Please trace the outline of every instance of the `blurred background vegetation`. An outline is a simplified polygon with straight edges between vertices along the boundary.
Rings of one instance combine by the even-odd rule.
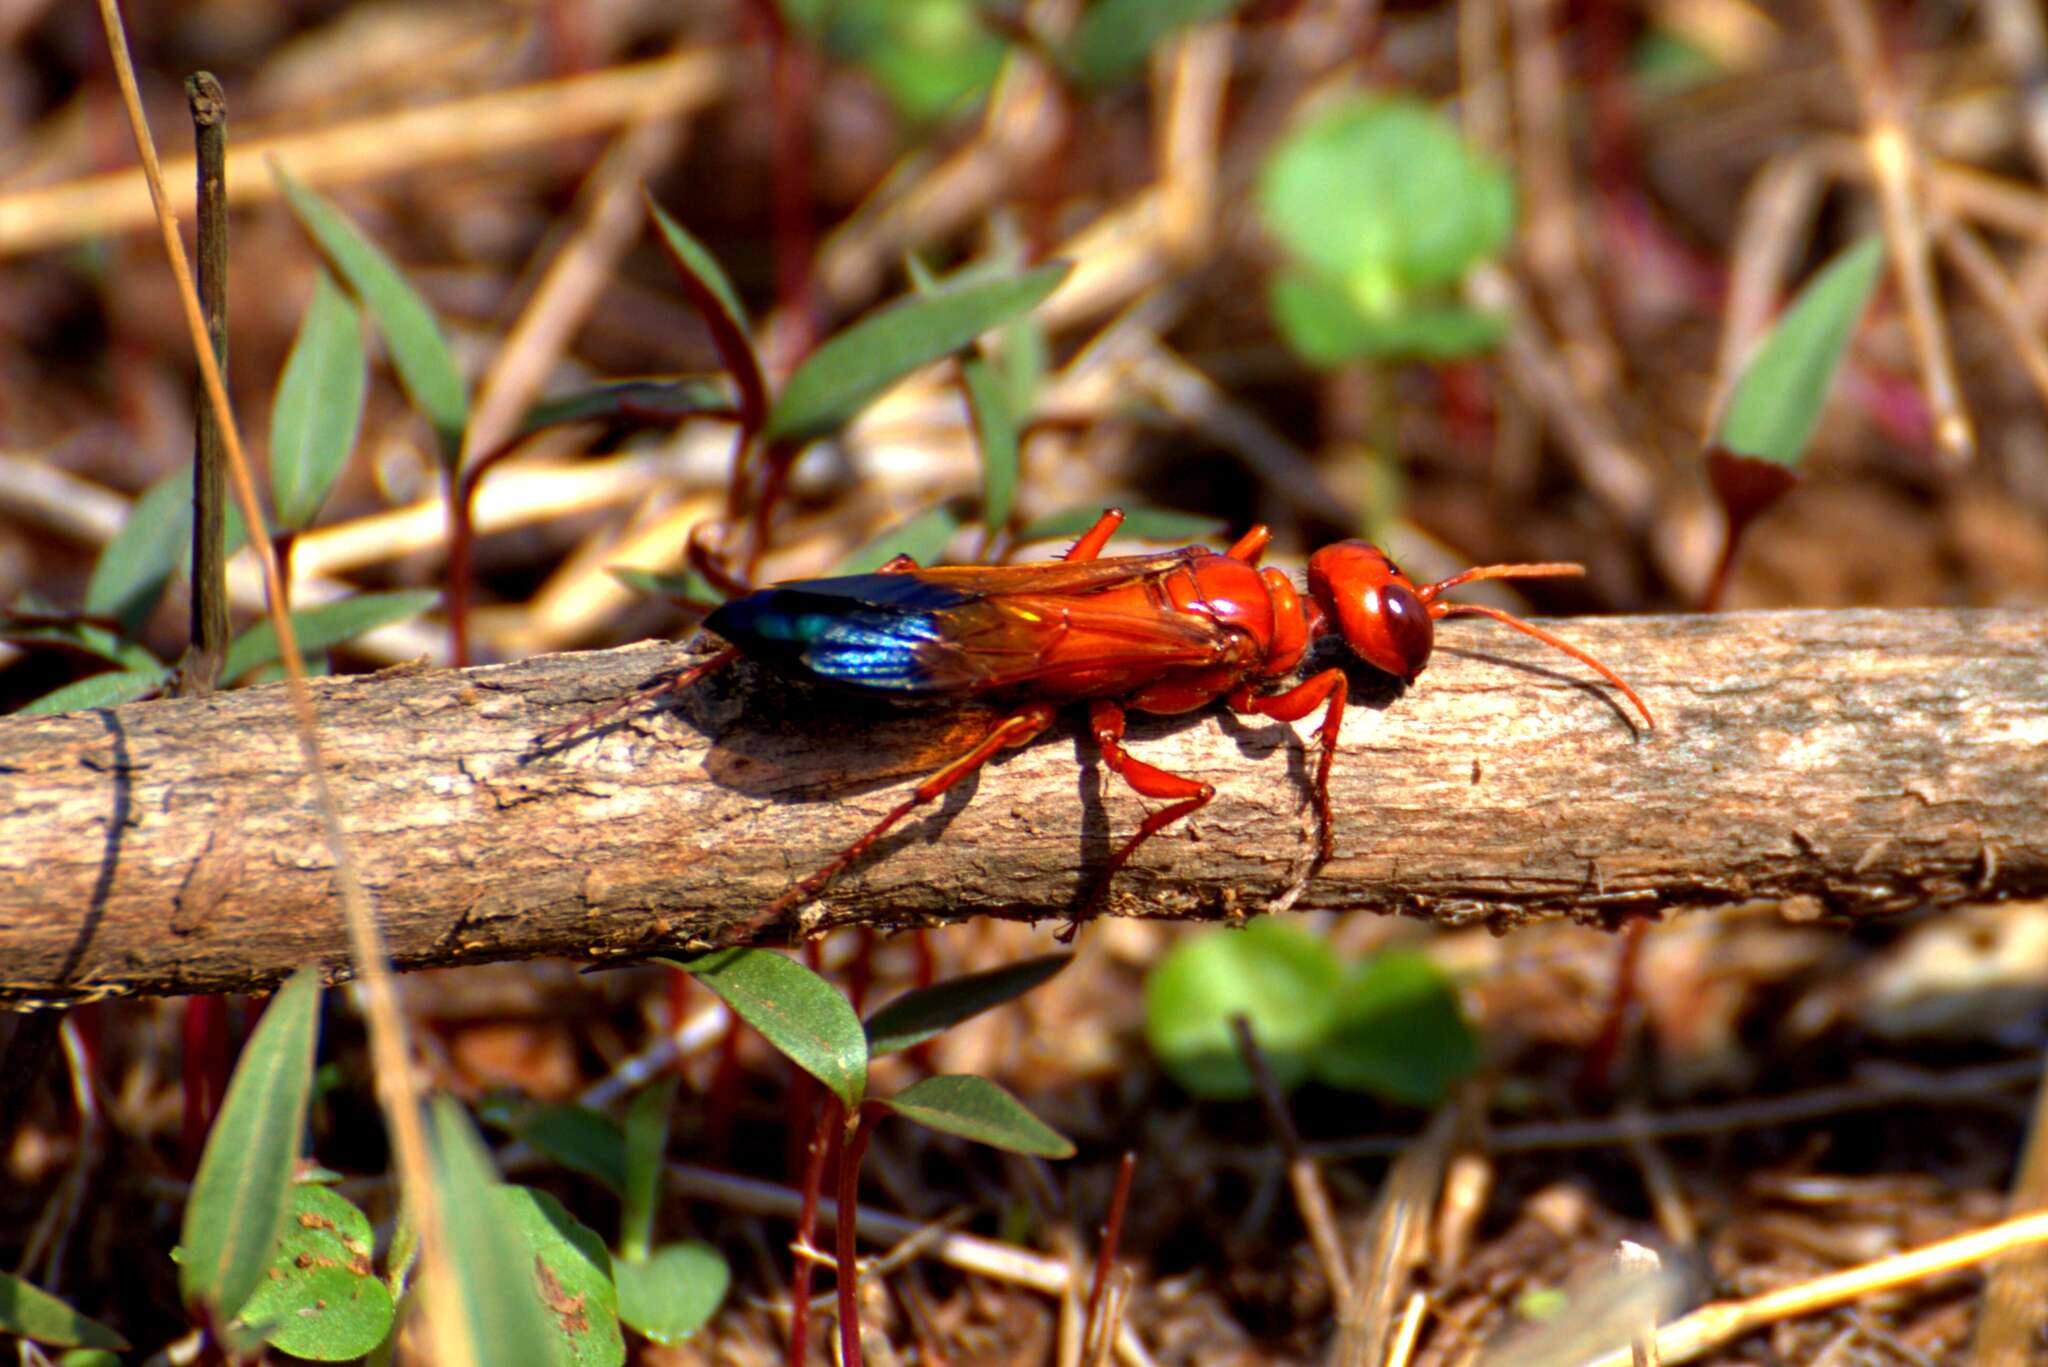
[[[1483,561],[1582,560],[1589,576],[1526,590],[1540,612],[2048,602],[2048,47],[2033,3],[1510,0],[1378,5],[1364,0],[792,0],[282,4],[135,4],[126,15],[152,126],[168,157],[189,146],[184,76],[215,72],[230,105],[229,389],[287,537],[294,607],[335,607],[315,641],[337,668],[497,659],[686,631],[694,616],[671,597],[689,528],[726,512],[734,449],[727,357],[646,224],[642,187],[723,266],[775,387],[824,339],[929,277],[969,280],[1068,259],[1065,283],[982,347],[1019,428],[1013,468],[992,467],[951,365],[922,369],[800,455],[762,548],[762,579],[818,574],[853,557],[1043,557],[1107,503],[1147,510],[1136,530],[1164,545],[1272,523],[1281,565],[1336,536],[1369,535],[1421,579]],[[1138,990],[1181,932],[1110,923],[1059,979],[936,1044],[944,1070],[998,1076],[1082,1148],[1064,1165],[973,1156],[908,1125],[880,1131],[866,1167],[873,1199],[920,1219],[967,1207],[976,1228],[1069,1258],[1092,1246],[1122,1148],[1142,1155],[1120,1252],[1137,1273],[1126,1318],[1157,1362],[1316,1361],[1333,1311],[1245,1078],[1213,1073],[1227,1006],[1272,1031],[1304,1131],[1326,1154],[1346,1231],[1367,1230],[1376,1183],[1434,1106],[1484,1172],[1478,1196],[1440,1200],[1420,1362],[1455,1362],[1629,1235],[1679,1250],[1691,1299],[1785,1283],[1994,1218],[2011,1175],[2043,1016],[2048,906],[2012,905],[1847,932],[1756,909],[1660,928],[1641,948],[1631,995],[1610,941],[1562,926],[1501,941],[1360,917],[1191,950]],[[195,370],[91,8],[0,2],[0,710],[114,675],[155,688],[184,641],[182,480],[192,458]],[[184,1325],[169,1246],[241,1010],[197,1032],[172,1004],[76,1012],[69,1063],[103,1108],[92,1124],[49,1089],[11,1139],[0,1229],[5,1264],[155,1349]],[[405,983],[438,1083],[470,1101],[568,1102],[710,1000],[656,969],[583,978],[564,965],[421,974]],[[867,1319],[912,1362],[1054,1361],[1062,1307],[1022,1285],[915,1259],[878,1285]],[[750,1038],[696,1032],[668,1152],[793,1181],[814,1101]],[[665,1221],[723,1251],[737,1289],[695,1338],[630,1348],[645,1362],[779,1361],[788,1227],[753,1210],[671,1198]],[[1768,1330],[1783,1361],[1959,1361],[1979,1282]],[[844,935],[812,953],[856,998],[1024,955],[1043,936],[1016,926],[966,926],[914,947]],[[281,172],[308,185],[396,265],[453,362],[438,400],[405,359],[402,327],[346,271]],[[358,1027],[336,1011],[312,1114],[319,1161],[360,1176],[384,1162]],[[1738,382],[1781,308],[1835,260],[1837,302],[1766,387],[1801,411],[1736,420]],[[1418,1014],[1338,1022],[1335,989],[1374,979],[1428,1001]],[[448,594],[450,470],[473,476],[466,592]],[[537,1179],[597,1226],[616,1218],[605,1184],[558,1166]],[[1761,500],[1705,458],[1717,442],[1790,472]],[[1709,1102],[1658,1149],[1602,1117]],[[245,556],[230,576],[236,629],[257,620],[261,587]],[[662,385],[571,410],[544,405],[639,376]],[[276,647],[255,642],[228,676],[257,677]],[[388,1192],[358,1195],[388,1230]]]

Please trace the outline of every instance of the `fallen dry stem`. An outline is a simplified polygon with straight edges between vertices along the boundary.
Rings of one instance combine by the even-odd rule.
[[[1711,1304],[1662,1327],[1656,1335],[1656,1350],[1665,1363],[1685,1363],[1776,1322],[1822,1311],[1875,1293],[1903,1287],[1937,1276],[1966,1269],[1992,1258],[2048,1243],[2048,1212],[2038,1212],[1895,1256],[1740,1301]],[[1631,1350],[1625,1349],[1601,1357],[1586,1367],[1631,1367]]]
[[[248,141],[230,150],[227,157],[229,204],[267,202],[279,193],[266,167],[273,157],[309,185],[333,185],[444,163],[458,163],[687,111],[707,105],[725,88],[735,52],[699,51],[348,122],[324,129]],[[120,171],[0,196],[0,257],[49,248],[142,226],[152,218],[150,182]],[[194,169],[191,158],[170,163],[177,187],[168,203],[173,215],[191,210]]]

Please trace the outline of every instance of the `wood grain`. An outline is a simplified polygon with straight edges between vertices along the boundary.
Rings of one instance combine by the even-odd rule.
[[[1949,902],[2048,894],[2048,611],[2016,610],[1791,612],[1576,620],[1554,626],[1627,676],[1658,715],[1650,733],[1570,660],[1484,623],[1447,626],[1428,672],[1407,691],[1361,668],[1336,770],[1337,858],[1310,877],[1303,736],[1310,729],[1206,713],[1133,721],[1135,754],[1218,785],[1213,806],[1148,845],[1114,888],[1113,913],[1197,918],[1256,912],[1293,890],[1298,908],[1365,909],[1505,927],[1539,915],[1599,920],[1774,898],[1795,916],[1867,917]],[[987,714],[900,710],[796,688],[746,665],[548,751],[535,737],[690,660],[685,646],[654,644],[458,671],[405,670],[313,682],[338,794],[395,961],[408,968],[544,955],[615,959],[730,938],[795,879],[822,863],[987,724]],[[341,915],[280,687],[0,722],[0,1003],[23,1006],[121,994],[243,990],[273,983],[306,961],[347,972]],[[1063,916],[1147,805],[1101,774],[1076,719],[915,816],[803,915],[803,928]]]

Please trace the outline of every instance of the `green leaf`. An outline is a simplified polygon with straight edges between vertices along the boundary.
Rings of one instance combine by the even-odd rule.
[[[1075,1145],[1036,1118],[1023,1104],[996,1083],[975,1075],[942,1075],[927,1078],[880,1102],[893,1111],[932,1129],[1009,1151],[1050,1158],[1072,1157]]]
[[[859,1020],[843,995],[812,971],[787,956],[770,950],[741,947],[715,951],[691,959],[661,959],[692,974],[777,1049],[834,1093],[849,1114],[857,1108],[865,1092],[868,1059],[865,1036]]]
[[[766,436],[780,443],[797,443],[837,431],[874,398],[909,373],[959,350],[985,331],[1036,306],[1067,276],[1069,263],[1055,261],[1018,276],[938,289],[926,294],[913,294],[873,313],[825,342],[796,370],[771,411]]]
[[[1718,444],[1734,453],[1796,467],[1810,441],[1846,347],[1876,287],[1886,257],[1882,238],[1871,234],[1839,254],[1800,293],[1750,359],[1732,393],[1718,428]]]
[[[522,435],[580,421],[636,426],[667,426],[704,413],[732,413],[732,399],[723,386],[709,380],[683,378],[675,379],[631,379],[608,382],[537,403],[527,411],[521,425]]]
[[[1099,0],[1087,7],[1068,47],[1068,65],[1077,78],[1089,85],[1102,85],[1125,78],[1140,70],[1154,48],[1176,28],[1213,18],[1236,9],[1243,0]]]
[[[1254,1094],[1254,1082],[1242,1059],[1231,1020],[1244,1015],[1280,1087],[1291,1089],[1309,1075],[1314,1054],[1335,1018],[1341,970],[1324,941],[1269,917],[1254,921],[1243,930],[1214,930],[1185,939],[1151,970],[1145,985],[1146,1027],[1150,1047],[1167,1071],[1189,1092],[1206,1099],[1244,1099]]]
[[[1003,41],[980,19],[980,0],[783,0],[780,7],[792,22],[835,57],[859,64],[870,74],[904,116],[919,121],[937,118],[987,89],[998,75],[1004,54]]]
[[[262,1339],[281,1352],[313,1361],[352,1361],[374,1350],[389,1333],[396,1315],[391,1289],[375,1274],[373,1229],[361,1210],[326,1187],[302,1182],[292,1188],[289,1216],[271,1252],[267,1274],[236,1317],[243,1325],[270,1326]]]
[[[654,1343],[668,1345],[687,1339],[706,1323],[723,1301],[729,1289],[730,1273],[725,1257],[709,1244],[692,1240],[661,1245],[640,1263],[616,1262],[613,1267],[621,1320]]]
[[[871,1014],[865,1026],[870,1058],[913,1047],[933,1038],[954,1025],[1014,999],[1058,974],[1073,958],[1068,954],[1053,954],[1030,959],[905,992]]]
[[[1370,1093],[1395,1102],[1426,1107],[1441,1103],[1451,1086],[1470,1074],[1481,1063],[1480,1043],[1462,1014],[1455,987],[1430,956],[1414,950],[1392,950],[1373,955],[1356,964],[1343,988],[1334,1022],[1314,1057],[1316,1077],[1335,1088]]]
[[[1225,529],[1221,520],[1212,517],[1141,506],[1127,507],[1118,535],[1156,542],[1176,543],[1195,542],[1220,535]],[[1099,505],[1076,505],[1031,522],[1017,532],[1018,543],[1075,538],[1093,526],[1103,511]]]
[[[444,1236],[453,1256],[446,1260],[464,1316],[460,1330],[474,1355],[470,1367],[491,1367],[499,1363],[561,1364],[568,1361],[551,1314],[543,1305],[532,1252],[495,1195],[500,1189],[487,1154],[461,1105],[451,1097],[435,1097],[432,1112],[438,1192]]]
[[[321,992],[320,971],[309,966],[296,972],[272,999],[244,1049],[206,1143],[185,1210],[181,1236],[180,1293],[187,1304],[207,1304],[224,1320],[246,1303],[262,1278],[285,1218],[290,1199],[293,1166],[302,1147],[311,1088]]]
[[[718,352],[739,391],[741,422],[748,433],[759,431],[768,409],[767,387],[744,308],[714,256],[698,240],[661,209],[648,194],[645,202],[658,230],[664,248],[699,314],[703,317]]]
[[[294,634],[303,656],[323,651],[377,628],[410,618],[429,608],[439,596],[435,590],[405,590],[382,593],[361,594],[291,613]],[[266,617],[241,634],[230,646],[221,676],[230,680],[278,658],[279,650],[274,624]]]
[[[280,378],[271,416],[269,458],[275,514],[280,531],[308,528],[352,454],[359,434],[367,384],[367,364],[357,308],[323,268]]]
[[[1012,512],[1019,469],[1019,436],[1015,414],[1003,380],[987,360],[971,358],[963,362],[962,369],[983,470],[983,524],[992,531],[1007,525]]]
[[[617,1367],[625,1360],[611,1258],[599,1237],[575,1219],[552,1195],[522,1186],[498,1185],[488,1191],[498,1221],[522,1245],[529,1289],[536,1294],[556,1341],[555,1359],[579,1367]],[[508,1358],[486,1357],[487,1363],[530,1361],[530,1354]]]
[[[359,231],[337,207],[274,163],[273,170],[289,206],[328,262],[368,310],[384,338],[395,371],[414,408],[427,418],[437,434],[443,465],[452,468],[460,456],[468,409],[467,388],[439,323],[428,306],[386,254]]]
[[[17,715],[51,715],[90,708],[108,707],[135,700],[160,689],[168,680],[172,671],[159,667],[150,669],[105,672],[74,681],[36,699],[19,709]]]
[[[115,1352],[94,1348],[68,1349],[57,1358],[57,1367],[120,1367],[120,1358]]]
[[[1513,186],[1507,174],[1469,149],[1451,123],[1432,108],[1412,99],[1364,95],[1325,110],[1283,138],[1268,158],[1258,186],[1258,204],[1267,227],[1295,257],[1325,277],[1341,281],[1368,316],[1394,312],[1407,291],[1457,282],[1476,263],[1501,251],[1513,230],[1515,214]]]
[[[962,523],[950,504],[942,503],[882,532],[842,558],[832,572],[841,576],[872,572],[899,554],[907,554],[921,565],[932,565],[942,554]]]
[[[619,1128],[608,1118],[587,1107],[575,1105],[543,1105],[535,1108],[514,1130],[521,1139],[558,1164],[596,1180],[615,1193],[624,1194],[627,1184],[625,1143]]]
[[[127,1341],[103,1324],[79,1313],[64,1301],[12,1275],[0,1271],[0,1331],[51,1346],[111,1349],[129,1349]]]
[[[1411,357],[1429,360],[1452,360],[1474,355],[1495,345],[1506,332],[1506,319],[1449,303],[1430,305],[1408,300],[1399,311],[1381,316],[1368,316],[1342,289],[1305,271],[1283,270],[1269,281],[1269,306],[1283,339],[1302,359],[1315,366],[1329,368],[1352,360]]]
[[[159,480],[135,500],[123,527],[101,552],[87,586],[84,616],[118,619],[127,635],[137,635],[172,575],[189,563],[192,520],[192,467],[188,464]],[[225,554],[233,554],[246,540],[246,529],[237,508],[227,508]]]
[[[642,1262],[647,1256],[658,1209],[660,1181],[669,1132],[671,1112],[680,1079],[673,1072],[639,1092],[629,1109],[624,1129],[625,1181],[621,1219],[620,1253],[627,1262]]]

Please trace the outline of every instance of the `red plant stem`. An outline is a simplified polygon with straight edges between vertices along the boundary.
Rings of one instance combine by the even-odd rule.
[[[720,1040],[719,1051],[706,1101],[707,1113],[705,1143],[707,1164],[714,1168],[723,1167],[730,1151],[730,1139],[740,1077],[739,1050],[743,1021],[733,1013]]]
[[[1578,1085],[1583,1095],[1603,1095],[1611,1090],[1614,1072],[1624,1044],[1629,1013],[1636,1001],[1642,946],[1649,922],[1639,917],[1628,921],[1617,949],[1613,992],[1600,1031],[1584,1056]]]
[[[857,1301],[858,1287],[856,1256],[857,1208],[859,1166],[873,1126],[883,1113],[879,1107],[863,1104],[841,1147],[838,1172],[837,1207],[835,1214],[835,1274],[840,1324],[841,1358],[844,1367],[862,1367]]]
[[[921,928],[913,932],[913,944],[915,956],[915,987],[921,989],[930,987],[936,980],[937,972],[936,953],[928,930]],[[936,1057],[933,1041],[928,1040],[913,1047],[909,1055],[916,1066],[928,1073],[936,1071]]]
[[[876,933],[872,928],[864,926],[858,928],[854,955],[845,974],[847,996],[856,1016],[864,1014],[866,999],[872,987],[875,975],[873,959],[878,941]]]
[[[801,1189],[802,1200],[796,1234],[796,1245],[808,1251],[812,1246],[826,1155],[842,1109],[836,1097],[827,1095],[821,1098],[809,1144],[809,1156]],[[809,1305],[815,1260],[800,1252],[794,1259],[791,1282],[791,1319],[788,1367],[804,1367],[807,1354]]]
[[[227,998],[215,995],[186,997],[182,1023],[183,1066],[181,1079],[183,1103],[181,1155],[186,1173],[196,1172],[205,1140],[226,1087],[228,1068]]]
[[[1084,1331],[1083,1360],[1093,1360],[1094,1340],[1097,1334],[1097,1317],[1106,1285],[1119,1245],[1137,1159],[1136,1150],[1126,1150],[1121,1159],[1107,1216],[1100,1229],[1098,1253],[1083,1321]]]

